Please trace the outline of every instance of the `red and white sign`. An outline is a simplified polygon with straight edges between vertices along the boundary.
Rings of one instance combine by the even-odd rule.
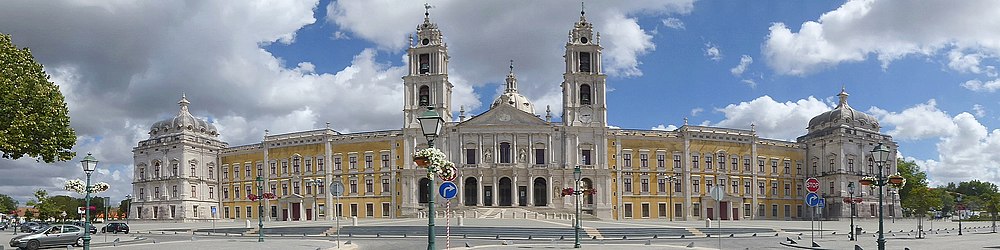
[[[820,188],[820,184],[818,180],[815,178],[808,178],[805,183],[806,188],[808,192],[812,193],[816,193]]]

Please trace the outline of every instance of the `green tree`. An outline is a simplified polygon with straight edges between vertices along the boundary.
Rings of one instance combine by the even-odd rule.
[[[124,199],[123,199],[118,206],[119,216],[123,218],[119,218],[119,219],[123,219],[129,212],[130,200]]]
[[[992,183],[976,180],[971,180],[973,181],[960,182],[954,191],[962,194],[968,196],[981,196],[985,194],[990,194],[998,192],[998,186]]]
[[[992,226],[993,232],[996,232],[996,222],[998,217],[998,213],[1000,213],[1000,193],[994,193],[985,196],[985,210],[991,214],[991,220],[993,221]]]
[[[56,218],[61,212],[57,206],[51,202],[47,192],[47,191],[40,189],[35,191],[35,198],[27,203],[27,205],[31,206],[38,210],[37,218],[42,220],[46,220],[52,218]]]
[[[914,204],[921,204],[926,197],[922,196],[929,195],[929,191],[922,191],[918,194],[914,194],[914,190],[923,189],[927,189],[927,180],[926,173],[920,171],[920,167],[913,161],[900,160],[897,166],[897,169],[900,175],[906,180],[906,184],[899,190],[900,202],[904,210],[912,211],[918,214],[916,208],[910,206]]]
[[[36,62],[29,49],[18,49],[13,43],[10,35],[0,33],[0,115],[0,150],[2,158],[15,159],[27,156],[49,162],[71,160],[76,155],[71,150],[76,140],[76,135],[70,124],[67,107],[59,87],[50,81],[41,64]]]
[[[15,200],[11,197],[7,195],[3,194],[0,194],[0,212],[5,213],[12,211],[16,209],[19,203],[19,202]]]

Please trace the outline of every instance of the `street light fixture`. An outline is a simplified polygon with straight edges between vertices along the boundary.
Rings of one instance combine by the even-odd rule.
[[[955,199],[957,199],[958,206],[960,210],[958,212],[957,210],[959,221],[959,230],[958,235],[963,235],[962,228],[962,217],[963,215],[962,210],[964,210],[964,206],[961,205],[962,199],[963,197],[960,193],[959,196]]]
[[[676,175],[666,176],[665,175],[664,179],[668,184],[668,191],[667,195],[668,201],[668,211],[674,209],[673,208],[672,199],[673,193],[674,195],[672,188],[674,183],[678,181],[679,181],[679,176],[675,174]],[[674,215],[669,212],[668,212],[668,216],[671,222],[673,219]]]
[[[575,197],[575,215],[576,213],[574,224],[574,248],[581,248],[580,240],[579,236],[580,232],[580,195],[582,192],[580,189],[580,181],[582,173],[581,169],[578,164],[574,169],[573,174],[575,186],[573,193]]]
[[[433,148],[436,137],[439,136],[444,123],[443,119],[438,113],[434,111],[434,107],[427,107],[427,110],[421,116],[417,118],[423,134],[428,140],[428,148]],[[434,205],[434,183],[435,181],[432,175],[429,182],[428,191],[428,250],[436,250],[435,245],[435,240]]]
[[[879,213],[879,235],[877,240],[878,248],[880,250],[884,250],[885,248],[884,228],[883,217],[883,188],[889,184],[900,189],[905,183],[905,179],[901,176],[897,175],[887,176],[883,174],[886,161],[887,161],[890,153],[889,148],[882,143],[879,143],[871,152],[873,159],[878,167],[878,172],[876,176],[870,176],[862,178],[859,182],[863,185],[870,185],[878,187],[879,192],[878,197]]]
[[[125,196],[125,199],[127,202],[126,208],[125,215],[126,224],[128,224],[129,215],[131,210],[130,208],[131,206],[132,198],[131,194],[129,194]]]
[[[92,172],[95,171],[98,161],[97,159],[93,157],[91,153],[90,152],[81,162],[83,170],[86,174],[86,197],[85,195],[86,204],[85,215],[86,217],[84,225],[84,234],[83,238],[84,244],[84,250],[90,250],[90,245],[91,237],[89,232],[90,224],[91,226],[90,220],[91,192],[92,188],[90,184]]]
[[[263,192],[264,178],[261,176],[257,176],[255,180],[257,184],[258,197],[256,198],[258,202],[258,242],[264,242],[263,225],[264,208],[263,203],[265,196]]]
[[[307,188],[312,189],[316,186],[315,190],[310,190],[312,191],[314,200],[313,205],[313,211],[311,215],[313,219],[314,220],[318,220],[318,192],[324,188],[324,184],[322,179],[315,179],[311,181],[307,181],[306,184]]]
[[[850,218],[851,222],[850,233],[850,240],[852,241],[856,241],[855,228],[854,222],[855,206],[854,196],[855,190],[854,182],[849,182],[847,188],[848,186],[848,191],[850,195],[850,200],[849,200],[851,205]]]

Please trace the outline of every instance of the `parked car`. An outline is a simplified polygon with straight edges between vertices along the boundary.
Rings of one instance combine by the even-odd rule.
[[[72,224],[81,228],[84,228],[85,222],[83,221],[74,221]],[[91,234],[96,234],[97,232],[97,230],[95,226],[91,223],[89,226],[89,230]]]
[[[48,225],[45,224],[40,222],[36,222],[30,221],[31,222],[26,222],[21,224],[19,227],[20,232],[32,233],[44,228]]]
[[[56,225],[48,226],[34,233],[21,235],[14,237],[10,240],[9,245],[14,248],[32,250],[36,250],[41,247],[74,245],[79,246],[83,246],[83,233],[82,228],[74,225],[58,224]]]
[[[103,227],[102,226],[101,232],[104,233],[112,233],[116,234],[120,232],[127,234],[129,233],[129,229],[128,225],[124,222],[110,222]]]

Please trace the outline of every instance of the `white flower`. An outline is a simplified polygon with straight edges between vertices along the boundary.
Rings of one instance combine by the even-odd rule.
[[[82,194],[87,192],[87,186],[83,181],[78,179],[68,180],[64,186],[65,190],[80,193]],[[102,192],[106,191],[110,189],[110,185],[104,182],[100,182],[95,184],[91,186],[91,192],[94,193]]]
[[[428,158],[429,163],[427,167],[428,171],[428,177],[433,177],[433,175],[443,176],[442,177],[454,175],[454,163],[448,161],[445,154],[441,150],[434,148],[427,148],[418,151],[414,154],[414,158],[424,157]]]

